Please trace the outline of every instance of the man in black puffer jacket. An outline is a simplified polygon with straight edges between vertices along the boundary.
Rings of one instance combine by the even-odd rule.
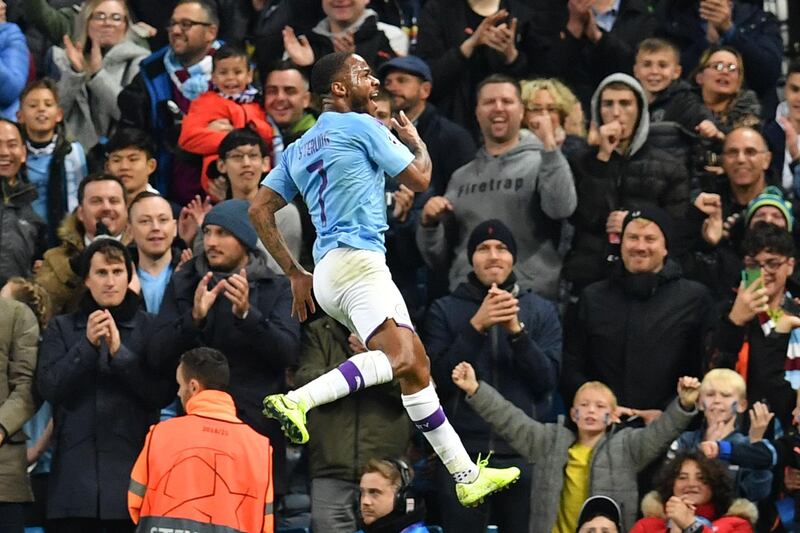
[[[566,259],[562,275],[573,284],[573,294],[592,282],[604,279],[617,256],[621,224],[628,210],[649,206],[661,207],[676,219],[683,217],[689,205],[689,175],[685,164],[648,142],[650,120],[645,93],[639,82],[626,74],[618,73],[609,76],[599,85],[592,98],[592,121],[599,126],[600,145],[590,147],[572,157],[570,161],[578,196],[578,206],[571,220],[576,227],[572,250]],[[673,243],[674,253],[680,253],[681,242]]]

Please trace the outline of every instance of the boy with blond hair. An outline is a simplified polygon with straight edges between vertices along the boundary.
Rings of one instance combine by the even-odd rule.
[[[467,394],[466,402],[491,425],[494,431],[536,466],[532,491],[529,529],[530,533],[574,533],[582,503],[590,496],[602,494],[619,501],[623,510],[622,530],[627,531],[635,523],[638,503],[637,474],[667,449],[671,440],[678,436],[696,414],[695,405],[701,385],[696,378],[683,377],[678,380],[679,399],[671,403],[662,416],[644,428],[619,428],[613,423],[618,421],[616,396],[605,384],[595,381],[584,383],[576,393],[569,413],[571,422],[566,424],[562,415],[557,423],[543,424],[532,419],[504,398],[488,384],[477,380],[473,366],[463,361],[453,369],[452,381]]]
[[[669,457],[681,452],[700,449],[708,458],[717,458],[728,464],[730,473],[735,482],[738,495],[756,503],[770,495],[773,477],[771,470],[777,459],[777,454],[772,444],[762,437],[773,415],[765,404],[756,401],[749,413],[751,422],[748,436],[737,429],[737,417],[745,412],[748,406],[746,384],[741,375],[731,369],[719,368],[710,371],[705,375],[701,384],[698,405],[699,410],[703,412],[705,420],[701,428],[695,431],[684,432],[671,446]]]

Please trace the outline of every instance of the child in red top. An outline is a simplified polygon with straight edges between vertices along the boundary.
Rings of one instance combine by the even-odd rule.
[[[201,183],[204,190],[208,192],[209,166],[216,161],[219,146],[229,131],[239,128],[249,127],[262,137],[271,150],[273,133],[261,104],[260,92],[252,85],[253,73],[246,52],[242,47],[232,44],[225,44],[214,54],[210,90],[197,98],[191,104],[188,113],[183,120],[179,144],[183,150],[204,156]]]

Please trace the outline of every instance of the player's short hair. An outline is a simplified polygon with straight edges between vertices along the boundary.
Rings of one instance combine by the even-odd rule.
[[[636,55],[637,59],[640,54],[647,54],[668,51],[672,53],[676,62],[680,63],[680,51],[679,47],[669,40],[661,38],[652,37],[643,40],[638,46]]]
[[[793,74],[800,74],[800,58],[796,58],[789,62],[786,76],[788,77]]]
[[[262,137],[249,127],[235,129],[229,132],[223,139],[218,148],[218,155],[220,159],[225,160],[229,152],[241,146],[258,146],[261,152],[262,157],[269,157],[269,148]]]
[[[214,54],[212,61],[212,66],[215,70],[219,61],[231,58],[243,58],[248,67],[251,68],[249,61],[249,57],[246,50],[242,44],[237,42],[227,42],[219,48]]]
[[[117,183],[121,188],[123,200],[127,203],[127,191],[121,179],[111,174],[104,172],[96,172],[85,177],[79,184],[77,197],[79,204],[82,204],[84,197],[85,189],[88,184],[101,181],[112,181]]]
[[[178,0],[172,11],[180,5],[187,4],[198,4],[205,13],[209,23],[218,27],[219,25],[219,18],[217,6],[211,0]]]
[[[520,83],[517,79],[507,75],[501,74],[491,74],[479,83],[476,90],[476,95],[480,95],[481,91],[486,85],[495,84],[511,84],[515,89],[518,97],[522,102],[522,93]]]
[[[793,258],[795,254],[795,248],[793,239],[791,235],[787,230],[763,221],[757,221],[746,233],[742,243],[742,248],[745,256],[754,257],[762,252],[766,252],[782,256],[788,258]]]
[[[589,381],[579,387],[575,394],[575,400],[583,392],[587,390],[595,390],[600,391],[608,396],[610,407],[612,411],[617,408],[617,398],[613,391],[605,384],[599,381]]]
[[[206,389],[215,390],[226,390],[228,386],[230,377],[230,371],[228,362],[224,354],[218,350],[207,347],[198,347],[185,352],[180,359],[183,376],[186,380],[195,379]]]
[[[143,151],[148,159],[155,159],[156,151],[155,143],[149,134],[138,128],[119,128],[111,137],[106,144],[104,148],[107,157],[114,152],[126,149],[134,149]]]
[[[742,376],[733,370],[725,368],[715,368],[706,373],[701,383],[700,390],[701,393],[706,393],[710,387],[714,386],[726,392],[732,392],[742,398],[746,398],[746,383]]]
[[[19,98],[19,102],[23,103],[28,94],[34,90],[41,89],[49,90],[51,93],[57,105],[60,105],[60,98],[58,88],[56,81],[49,77],[45,77],[34,81],[33,81],[26,85]]]
[[[353,54],[350,52],[335,52],[324,56],[315,63],[312,69],[311,76],[311,83],[312,91],[319,95],[325,95],[330,93],[332,84],[337,78],[345,67],[347,61]]]

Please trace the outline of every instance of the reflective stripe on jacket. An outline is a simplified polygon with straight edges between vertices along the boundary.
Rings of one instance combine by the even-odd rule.
[[[138,525],[137,531],[157,531],[183,530],[201,533],[274,533],[273,511],[272,454],[269,439],[260,435],[236,417],[233,400],[227,393],[215,390],[204,390],[194,395],[186,404],[187,415],[163,422],[151,428],[144,447],[133,468],[128,495],[128,506],[132,518]]]

